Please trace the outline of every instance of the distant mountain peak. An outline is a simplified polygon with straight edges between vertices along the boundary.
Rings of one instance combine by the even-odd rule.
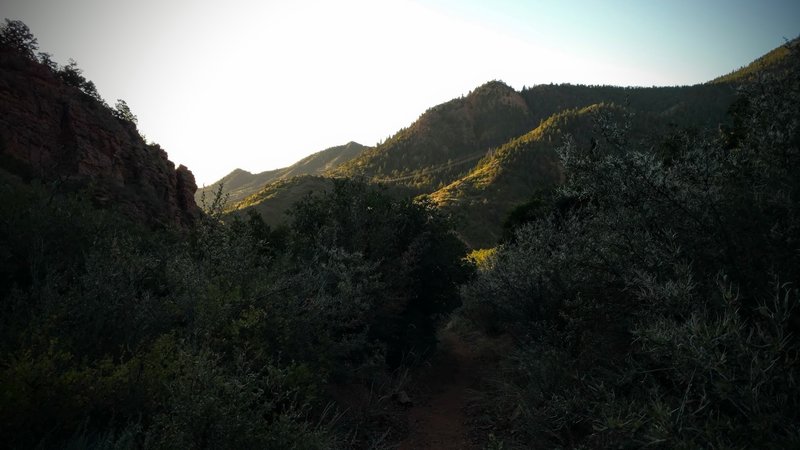
[[[236,168],[227,176],[242,175],[252,175],[252,173],[246,170],[240,168]]]
[[[491,80],[493,81],[488,81],[479,86],[472,91],[474,93],[480,91],[485,91],[494,89],[497,90],[502,90],[506,91],[509,90],[513,91],[514,89],[503,81],[501,80]]]
[[[332,147],[314,153],[287,167],[262,172],[254,174],[248,171],[237,168],[216,182],[198,190],[195,196],[198,202],[205,194],[206,198],[215,195],[218,188],[222,184],[222,193],[229,196],[229,207],[234,207],[237,203],[258,192],[266,185],[276,181],[304,175],[322,175],[355,157],[368,148],[354,141],[350,141],[346,144]]]
[[[385,142],[336,169],[335,174],[341,176],[364,176],[378,182],[397,183],[425,191],[450,182],[462,176],[491,148],[499,145],[532,129],[535,125],[524,98],[515,90],[501,81],[494,80],[477,87],[465,97],[457,98],[430,108],[408,127],[399,131]]]
[[[497,103],[527,111],[528,107],[524,99],[519,92],[501,81],[493,80],[482,85],[471,92],[466,98],[467,103],[471,108],[492,107]]]

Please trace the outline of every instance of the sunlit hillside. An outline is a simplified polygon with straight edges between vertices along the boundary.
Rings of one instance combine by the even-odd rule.
[[[242,169],[236,169],[229,174],[209,186],[205,186],[197,190],[195,197],[198,204],[203,203],[204,197],[208,204],[218,191],[227,198],[228,206],[233,206],[259,191],[266,185],[275,181],[284,180],[294,177],[308,175],[321,175],[334,169],[359,155],[367,148],[355,142],[350,142],[344,145],[329,148],[315,153],[288,167],[254,174]]]

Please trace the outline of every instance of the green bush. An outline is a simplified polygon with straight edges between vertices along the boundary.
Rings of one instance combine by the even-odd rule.
[[[800,85],[795,54],[793,71],[765,76],[758,84],[746,86],[733,114],[736,128],[718,136],[681,131],[665,139],[637,142],[631,139],[625,122],[602,114],[596,116],[598,138],[589,149],[569,143],[560,151],[567,179],[551,202],[536,206],[537,211],[550,211],[521,226],[464,291],[465,313],[490,312],[492,328],[509,332],[517,343],[517,352],[506,361],[507,369],[488,393],[486,421],[509,446],[600,448],[791,448],[800,445],[798,370],[800,315],[797,286],[800,263],[798,200]]]
[[[435,326],[437,319],[453,310],[460,302],[458,288],[470,275],[470,266],[462,258],[466,251],[463,245],[452,232],[450,223],[427,203],[393,199],[387,192],[358,181],[336,180],[332,191],[316,196],[309,196],[294,207],[291,228],[295,234],[294,253],[305,266],[327,268],[359,268],[360,273],[348,275],[356,281],[356,285],[337,274],[328,274],[319,292],[330,292],[337,296],[358,294],[359,299],[349,300],[350,305],[362,305],[364,317],[361,322],[370,339],[375,339],[386,346],[387,362],[393,366],[399,364],[405,352],[428,350],[435,342]],[[358,264],[343,264],[338,259],[343,257]]]
[[[11,447],[180,448],[329,448],[378,440],[387,432],[374,424],[361,426],[371,415],[348,411],[348,429],[339,429],[329,389],[331,383],[367,382],[391,377],[385,359],[433,344],[436,319],[458,305],[458,285],[469,273],[461,245],[431,206],[392,198],[382,191],[357,182],[339,182],[331,195],[305,198],[295,209],[295,221],[288,229],[271,230],[258,215],[242,218],[223,215],[221,200],[190,231],[151,230],[126,221],[112,211],[98,211],[81,194],[61,195],[44,186],[27,186],[8,176],[0,186],[2,306],[0,321],[0,439]]]
[[[0,28],[0,47],[11,50],[23,55],[31,60],[35,60],[35,55],[38,48],[38,42],[26,24],[18,20],[11,20],[6,18]]]

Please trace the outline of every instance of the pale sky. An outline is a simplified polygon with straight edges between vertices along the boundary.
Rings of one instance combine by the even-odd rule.
[[[139,129],[149,140],[161,144],[175,163],[189,166],[200,186],[210,184],[237,167],[255,172],[286,166],[314,152],[352,140],[370,146],[412,123],[428,108],[466,93],[489,80],[500,79],[517,89],[541,83],[569,83],[631,85],[684,85],[704,82],[736,69],[800,34],[800,1],[796,0],[626,0],[587,1],[437,0],[304,0],[282,1],[223,0],[1,0],[0,16],[24,21],[38,38],[41,51],[50,52],[61,65],[73,57],[110,105],[123,98],[139,120]]]

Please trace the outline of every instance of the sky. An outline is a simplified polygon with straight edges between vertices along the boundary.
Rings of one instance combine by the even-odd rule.
[[[426,109],[467,93],[488,81],[500,79],[516,89],[543,83],[609,84],[626,86],[683,85],[701,83],[736,69],[800,34],[800,0],[606,0],[602,1],[532,0],[283,0],[1,0],[0,16],[25,22],[38,39],[40,50],[48,52],[62,65],[72,57],[110,105],[123,98],[138,117],[140,133],[162,146],[173,162],[191,168],[200,186],[209,185],[236,168],[257,172],[287,166],[316,151],[353,141],[372,146],[414,122]]]

